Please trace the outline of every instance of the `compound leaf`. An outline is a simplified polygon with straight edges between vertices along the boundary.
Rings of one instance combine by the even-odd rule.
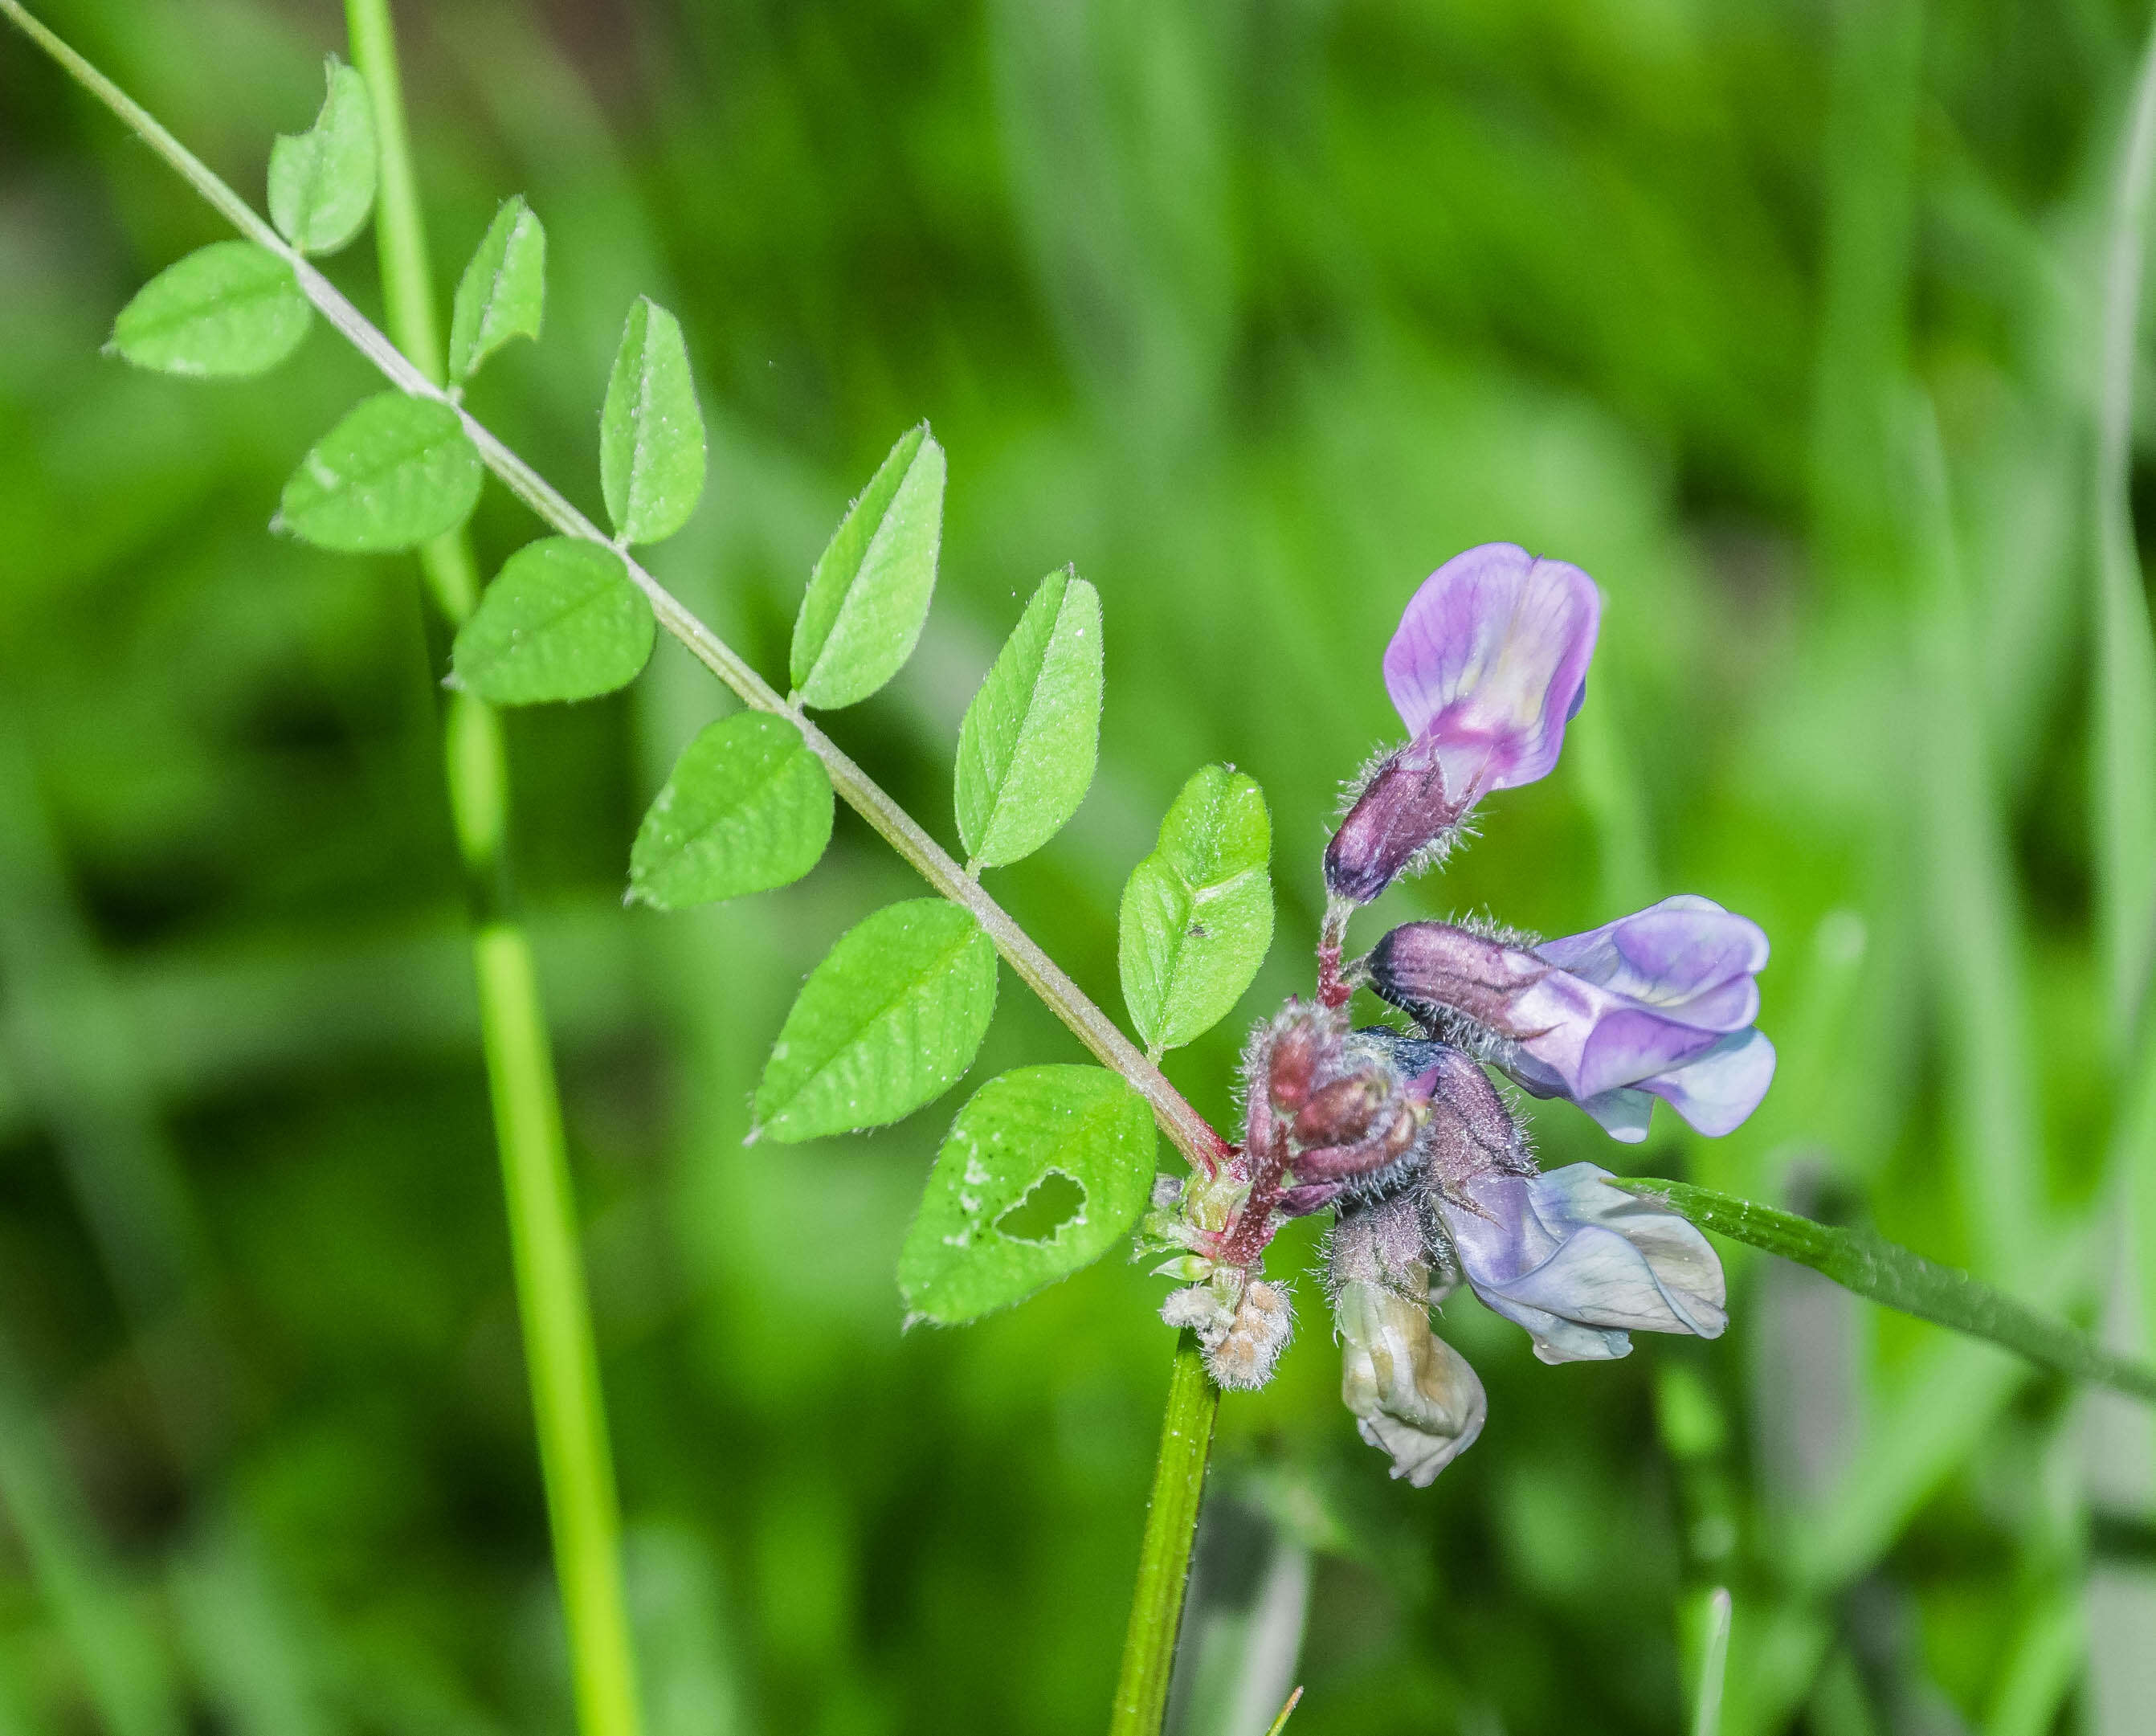
[[[904,901],[876,912],[846,933],[811,974],[785,1021],[756,1092],[755,1115],[759,1131],[788,1143],[897,1121],[939,1096],[970,1066],[993,1016],[997,963],[993,944],[968,912],[939,898]]]
[[[1068,570],[1043,580],[964,715],[956,770],[956,809],[960,833],[969,856],[980,865],[1000,865],[1018,860],[1043,845],[1072,816],[1091,783],[1096,767],[1102,686],[1101,617],[1098,594],[1088,583]]]
[[[652,606],[629,579],[620,556],[585,539],[556,536],[529,544],[512,555],[455,639],[452,660],[456,681],[480,697],[500,706],[580,700],[613,691],[633,680],[648,661],[656,635]]]
[[[313,309],[286,261],[253,241],[228,240],[211,244],[183,258],[158,275],[131,299],[116,319],[111,347],[128,362],[144,367],[193,378],[244,378],[264,372],[289,357],[310,330]]]
[[[277,229],[300,251],[311,254],[331,253],[351,241],[365,224],[375,197],[377,172],[377,142],[367,90],[362,74],[331,56],[326,64],[327,95],[313,125],[305,134],[278,136],[271,148],[268,174],[268,203]]]
[[[544,311],[546,237],[543,227],[520,194],[502,203],[462,275],[454,295],[449,344],[449,377],[459,383],[469,379],[491,352],[515,337],[540,336]]]
[[[704,430],[682,331],[674,316],[647,298],[639,298],[629,316],[611,374],[602,412],[601,478],[605,505],[620,541],[629,545],[654,542],[676,532],[692,514],[704,485],[706,463]]]
[[[814,569],[797,620],[790,654],[790,679],[802,701],[821,710],[855,704],[883,686],[910,656],[925,621],[936,578],[946,469],[944,455],[923,424],[902,435],[861,495],[850,507]]]
[[[984,1085],[962,1108],[940,1151],[901,1255],[898,1277],[906,1304],[915,1315],[943,1323],[960,1323],[1012,1303],[1099,1259],[1135,1224],[1147,1204],[1154,1170],[1156,1143],[1152,1114],[1144,1098],[1114,1072],[1088,1066],[1055,1065],[1018,1068]]]
[[[1253,779],[1223,766],[1208,766],[1191,777],[1164,818],[1155,851],[1137,865],[1126,886],[1120,912],[1119,968],[1125,999],[1142,1039],[1153,1053],[1189,1043],[1226,1015],[1251,983],[1270,945],[1274,920],[1269,875],[1270,821],[1261,790]]]
[[[744,712],[707,727],[684,750],[639,829],[630,856],[632,895],[659,908],[673,909],[726,899],[790,883],[809,872],[828,845],[833,824],[834,794],[828,774],[793,723],[765,713]]]
[[[453,408],[445,403],[390,391],[362,401],[316,444],[285,486],[277,524],[311,543],[342,552],[373,552],[409,548],[461,525],[476,503],[483,477],[483,465]]]

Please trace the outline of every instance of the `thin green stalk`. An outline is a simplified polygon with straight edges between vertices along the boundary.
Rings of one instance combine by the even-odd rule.
[[[2097,449],[2093,479],[2096,559],[2095,810],[2100,921],[2118,1061],[2129,1056],[2148,984],[2156,923],[2156,650],[2134,539],[2129,493],[2133,376],[2150,187],[2156,177],[2156,33],[2152,33],[2136,84],[2112,201],[2103,278],[2096,389]]]
[[[1195,1335],[1186,1328],[1178,1343],[1119,1681],[1110,1725],[1110,1736],[1158,1736],[1164,1715],[1182,1614],[1194,1539],[1220,1391],[1209,1378]]]
[[[623,1594],[613,1472],[603,1420],[598,1360],[575,1231],[575,1217],[557,1092],[532,953],[521,927],[491,923],[475,936],[484,1040],[502,1163],[523,1331],[557,1570],[574,1663],[580,1726],[588,1736],[632,1736],[639,1728],[633,1653]]]
[[[638,1736],[641,1723],[620,1559],[619,1504],[544,1003],[527,935],[509,913],[507,845],[511,814],[506,749],[499,714],[472,695],[452,695],[444,716],[445,779],[473,916],[476,987],[542,1473],[581,1727],[586,1736]],[[367,83],[380,152],[375,224],[388,326],[403,357],[437,388],[445,377],[432,270],[405,117],[394,30],[387,0],[346,0],[352,63]],[[418,550],[421,571],[453,629],[467,620],[478,603],[479,573],[468,534],[461,526]]]

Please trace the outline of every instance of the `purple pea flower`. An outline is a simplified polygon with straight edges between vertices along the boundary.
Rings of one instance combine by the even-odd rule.
[[[1635,1143],[1646,1136],[1653,1097],[1661,1097],[1701,1133],[1725,1135],[1748,1117],[1771,1082],[1776,1058],[1771,1042],[1753,1025],[1759,1004],[1755,975],[1767,963],[1768,943],[1759,927],[1703,897],[1681,895],[1589,932],[1527,948],[1442,922],[1409,922],[1386,935],[1368,961],[1372,985],[1379,994],[1473,1048],[1537,1097],[1569,1098],[1620,1140]]]
[[[1485,1305],[1527,1329],[1543,1362],[1612,1359],[1629,1353],[1630,1329],[1718,1337],[1727,1326],[1725,1281],[1719,1261],[1701,1232],[1683,1217],[1611,1185],[1609,1172],[1589,1163],[1532,1176],[1491,1173],[1462,1188],[1470,1209],[1444,1204],[1443,1221],[1463,1275]]]
[[[1601,597],[1587,573],[1563,562],[1536,558],[1514,544],[1493,542],[1466,551],[1440,567],[1412,597],[1383,661],[1387,689],[1413,739],[1378,763],[1332,840],[1324,858],[1327,888],[1336,898],[1366,904],[1427,850],[1441,855],[1476,803],[1489,791],[1529,783],[1548,774],[1558,760],[1566,723],[1579,707],[1599,624]]]
[[[1327,1287],[1343,1349],[1342,1395],[1364,1439],[1393,1457],[1394,1474],[1423,1487],[1473,1441],[1485,1419],[1485,1394],[1471,1367],[1430,1330],[1429,1308],[1463,1278],[1483,1304],[1527,1329],[1543,1361],[1607,1360],[1627,1355],[1635,1329],[1717,1338],[1727,1326],[1725,1280],[1717,1258],[1702,1235],[1681,1215],[1614,1186],[1609,1172],[1586,1163],[1537,1174],[1501,1096],[1471,1057],[1445,1043],[1367,1031],[1363,1052],[1382,1050],[1427,1102],[1411,1174],[1394,1170],[1383,1192],[1338,1195],[1339,1219],[1327,1246]]]

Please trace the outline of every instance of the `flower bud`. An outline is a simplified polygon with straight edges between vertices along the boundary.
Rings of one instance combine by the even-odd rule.
[[[1481,1383],[1466,1360],[1431,1332],[1426,1300],[1406,1297],[1383,1286],[1358,1279],[1341,1285],[1333,1302],[1343,1345],[1342,1398],[1365,1441],[1390,1454],[1394,1476],[1423,1487],[1477,1437],[1485,1420],[1487,1403]]]
[[[1412,765],[1404,749],[1387,758],[1368,781],[1328,844],[1322,860],[1327,888],[1332,896],[1362,904],[1373,900],[1416,858],[1426,852],[1442,858],[1476,799],[1476,792],[1448,792],[1440,765]]]
[[[1301,1147],[1331,1147],[1354,1143],[1366,1134],[1389,1095],[1389,1082],[1383,1074],[1370,1071],[1337,1080],[1313,1092],[1291,1125],[1291,1138]]]

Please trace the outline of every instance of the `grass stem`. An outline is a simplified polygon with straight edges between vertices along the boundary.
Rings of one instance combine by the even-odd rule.
[[[506,746],[499,713],[471,695],[454,694],[443,711],[444,776],[471,909],[476,987],[542,1477],[583,1736],[638,1736],[640,1718],[620,1560],[619,1506],[558,1096],[541,988],[528,937],[510,912],[507,848],[511,815]],[[388,322],[397,347],[416,371],[438,388],[445,376],[432,270],[407,128],[393,20],[386,0],[346,0],[352,61],[368,85],[381,158],[375,220]],[[467,532],[462,527],[421,547],[418,560],[429,588],[453,628],[468,619],[479,601],[479,571]]]

